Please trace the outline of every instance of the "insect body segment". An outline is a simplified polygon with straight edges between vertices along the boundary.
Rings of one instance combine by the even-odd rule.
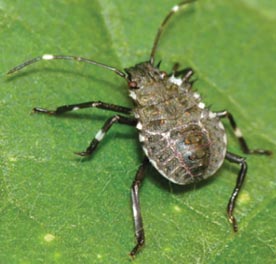
[[[256,154],[271,155],[271,151],[259,149],[251,150],[247,144],[231,113],[225,110],[218,112],[213,112],[204,106],[199,93],[192,90],[193,82],[191,78],[194,72],[190,67],[178,72],[178,63],[173,67],[172,74],[168,74],[160,70],[160,63],[154,65],[155,55],[160,37],[165,26],[173,15],[183,6],[195,0],[187,0],[173,7],[161,24],[154,41],[149,60],[128,68],[124,72],[116,68],[88,59],[77,56],[54,55],[46,54],[27,61],[11,69],[8,74],[14,73],[36,62],[48,60],[72,60],[92,64],[113,72],[127,81],[129,89],[129,94],[134,103],[134,109],[100,101],[94,101],[60,106],[53,110],[37,107],[33,109],[34,112],[52,115],[59,115],[71,111],[75,111],[86,108],[98,108],[117,113],[106,120],[102,127],[91,141],[86,150],[75,153],[82,156],[92,155],[113,125],[120,124],[134,126],[138,129],[140,142],[145,153],[145,157],[135,176],[131,189],[132,207],[135,231],[136,243],[130,253],[133,258],[145,242],[145,237],[139,199],[139,191],[145,176],[145,170],[150,163],[168,180],[177,184],[184,185],[200,181],[213,175],[222,165],[225,159],[240,166],[235,187],[229,200],[227,208],[228,219],[232,223],[234,231],[237,231],[237,222],[233,214],[237,197],[243,185],[247,170],[247,164],[244,158],[227,151],[227,138],[221,119],[227,117],[243,152],[249,154]]]

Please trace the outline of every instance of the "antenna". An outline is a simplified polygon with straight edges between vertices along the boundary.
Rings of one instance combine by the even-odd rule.
[[[59,60],[57,59],[64,60],[70,60],[88,63],[88,64],[92,64],[106,69],[114,72],[121,77],[127,80],[127,75],[123,72],[118,69],[107,65],[102,63],[96,62],[96,61],[77,56],[70,56],[58,55],[44,54],[44,55],[36,57],[21,64],[16,66],[7,72],[8,76],[9,75],[21,70],[21,69],[26,67],[30,65],[31,64],[36,63],[42,60]]]
[[[180,10],[181,8],[182,7],[186,5],[196,1],[197,0],[186,0],[181,2],[177,5],[175,5],[167,15],[161,24],[159,28],[156,36],[155,37],[154,43],[152,49],[150,56],[150,64],[154,65],[154,59],[160,37],[164,29],[164,28],[172,16]]]

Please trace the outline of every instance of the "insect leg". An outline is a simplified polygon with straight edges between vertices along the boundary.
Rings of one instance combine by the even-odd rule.
[[[241,148],[244,153],[249,154],[256,154],[267,155],[271,155],[272,153],[272,152],[268,150],[258,149],[251,150],[248,146],[243,136],[241,131],[237,126],[235,121],[231,113],[225,110],[224,111],[218,112],[216,112],[217,117],[222,118],[228,118],[229,121],[231,126],[234,131],[234,133],[238,140]]]
[[[142,218],[139,199],[139,189],[143,180],[145,176],[145,170],[149,162],[148,158],[146,157],[143,162],[140,166],[137,172],[134,180],[132,184],[131,190],[132,206],[133,214],[135,229],[135,235],[137,243],[130,253],[130,257],[134,257],[139,249],[143,246],[145,242],[145,238],[143,226]]]
[[[190,78],[191,78],[194,73],[193,69],[189,67],[184,69],[179,70],[180,65],[178,64],[180,63],[176,63],[173,65],[172,74],[171,72],[170,76],[174,76],[176,77],[180,76],[182,77],[184,82],[188,82]]]
[[[227,208],[227,213],[230,223],[232,223],[234,231],[237,232],[238,230],[238,228],[236,220],[234,216],[233,217],[233,212],[235,207],[235,203],[239,193],[241,189],[246,175],[247,169],[247,164],[244,158],[232,153],[228,152],[227,151],[225,158],[229,161],[235,163],[240,164],[241,167],[237,178],[236,185],[229,200]]]
[[[114,115],[114,116],[108,119],[103,126],[97,133],[93,140],[92,140],[90,144],[85,151],[81,152],[76,152],[75,154],[82,156],[88,156],[92,154],[100,142],[104,137],[107,132],[111,127],[114,123],[126,124],[127,125],[134,126],[137,124],[137,120],[133,118],[126,117],[119,115]]]
[[[193,69],[191,68],[185,68],[185,69],[178,71],[175,72],[174,76],[176,77],[181,76],[182,79],[184,83],[186,83],[190,82],[192,85],[194,82],[194,80],[190,81],[190,79],[194,73]]]
[[[37,107],[33,108],[33,112],[42,113],[53,115],[57,115],[65,113],[65,112],[74,111],[85,108],[98,108],[102,109],[121,113],[126,114],[130,114],[131,112],[131,108],[124,107],[99,101],[89,101],[91,102],[87,102],[76,104],[59,106],[54,110],[50,110],[42,108]]]

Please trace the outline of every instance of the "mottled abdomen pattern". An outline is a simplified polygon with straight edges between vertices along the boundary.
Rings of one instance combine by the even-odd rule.
[[[199,181],[213,175],[221,166],[225,156],[226,150],[226,137],[224,128],[219,119],[213,112],[209,111],[201,101],[198,93],[192,91],[190,83],[182,83],[177,79],[173,77],[166,77],[161,84],[149,86],[145,89],[141,87],[136,91],[135,96],[137,106],[134,111],[135,115],[138,120],[139,138],[143,145],[143,149],[152,164],[163,176],[176,183],[183,185]]]

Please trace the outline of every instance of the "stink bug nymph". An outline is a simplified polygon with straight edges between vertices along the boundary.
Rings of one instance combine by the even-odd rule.
[[[155,64],[155,55],[160,37],[166,24],[182,7],[196,0],[186,0],[173,7],[162,22],[155,37],[149,60],[137,64],[122,71],[118,69],[96,61],[77,56],[54,55],[46,54],[27,61],[11,69],[7,74],[12,74],[19,71],[29,65],[42,60],[72,60],[91,64],[113,72],[128,82],[129,94],[133,101],[134,107],[130,108],[100,101],[93,101],[57,107],[54,111],[38,107],[34,108],[33,112],[54,115],[60,115],[66,112],[79,110],[85,108],[99,108],[117,113],[107,120],[95,136],[85,151],[75,153],[81,156],[87,156],[92,155],[113,124],[117,123],[136,127],[139,133],[139,137],[145,157],[136,174],[131,189],[132,205],[135,231],[136,243],[130,253],[133,258],[145,242],[145,238],[139,199],[139,189],[144,179],[146,167],[150,164],[163,176],[175,184],[185,185],[197,182],[212,176],[222,165],[225,159],[240,166],[235,187],[228,203],[227,210],[228,219],[232,224],[234,231],[238,231],[236,219],[233,214],[237,197],[244,182],[247,170],[247,165],[245,158],[227,151],[227,139],[224,127],[221,122],[221,118],[227,118],[231,126],[243,152],[249,154],[272,155],[271,151],[259,149],[251,150],[247,144],[231,113],[226,110],[214,112],[207,108],[201,99],[200,94],[193,90],[193,82],[191,78],[194,72],[190,67],[179,71],[177,63],[173,68],[172,73],[168,74],[160,70],[160,63]]]

